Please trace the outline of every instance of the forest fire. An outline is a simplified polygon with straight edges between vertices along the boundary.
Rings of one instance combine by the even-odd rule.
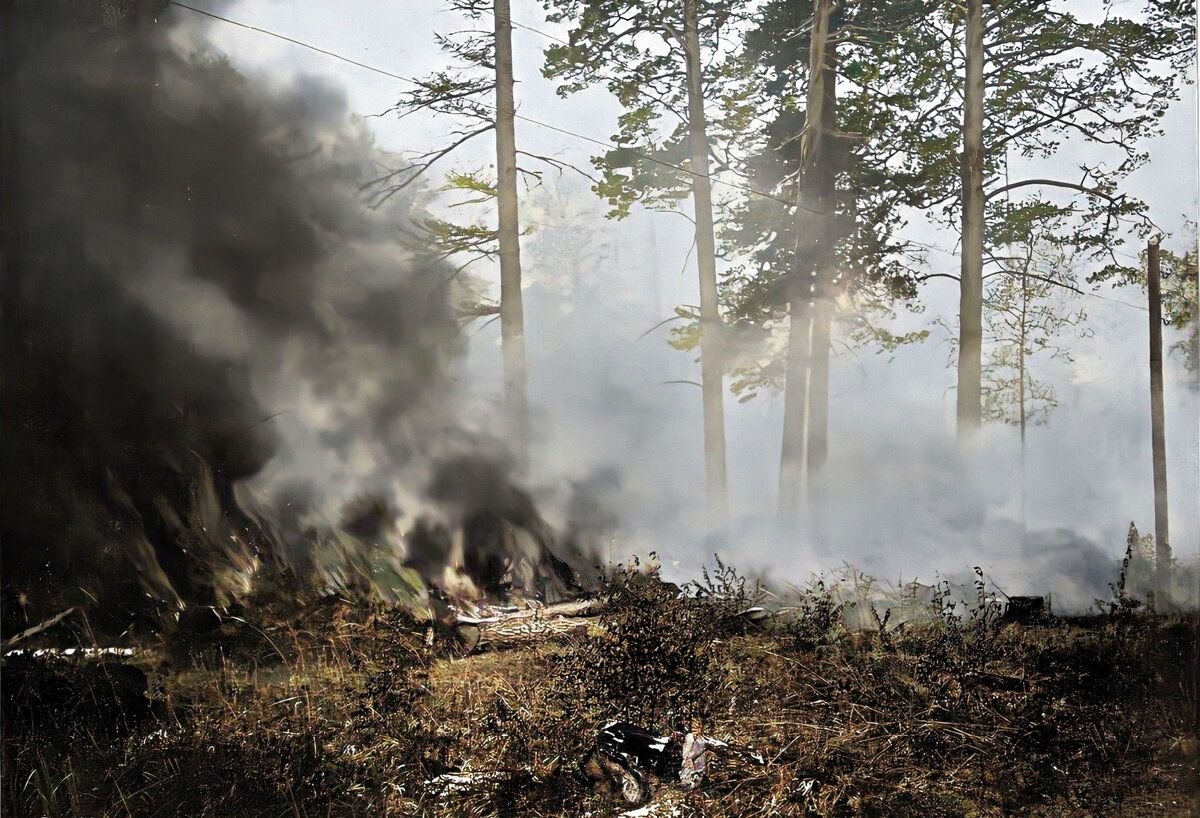
[[[4,515],[6,621],[35,621],[73,604],[88,604],[117,631],[155,607],[226,605],[246,595],[258,570],[286,570],[337,586],[364,580],[383,563],[407,566],[428,581],[441,582],[453,559],[480,595],[495,596],[505,584],[551,601],[578,585],[579,564],[558,546],[528,497],[514,486],[503,448],[461,428],[449,413],[445,367],[459,342],[441,267],[423,247],[393,241],[413,219],[399,196],[373,215],[360,214],[360,191],[377,159],[364,135],[345,124],[343,102],[331,90],[313,86],[274,96],[244,85],[218,63],[178,55],[153,20],[165,7],[128,4],[115,16],[82,10],[65,25],[50,6],[20,9],[22,40],[15,42],[12,105],[32,107],[12,132],[23,160],[8,179],[20,212],[13,216],[6,349],[11,380],[3,395],[8,426],[5,460]],[[220,144],[237,146],[231,155],[211,152]]]
[[[1123,562],[1104,526],[1075,526],[1109,501],[1099,482],[1134,484],[1120,434],[1106,435],[1094,482],[1055,465],[1052,524],[1032,524],[1034,431],[1060,400],[1029,372],[1033,356],[1072,358],[1062,331],[1086,321],[1082,307],[1049,305],[1050,294],[1141,283],[1142,260],[1112,249],[1150,230],[1149,208],[1120,189],[1185,77],[1195,34],[1183,4],[1146,2],[1143,17],[1092,21],[1017,0],[988,3],[609,3],[545,0],[545,31],[514,21],[508,1],[451,0],[467,29],[417,42],[425,10],[405,4],[403,59],[424,63],[430,43],[459,66],[416,78],[368,62],[366,41],[343,53],[271,29],[278,7],[245,0],[14,0],[0,10],[3,166],[0,590],[3,739],[0,810],[12,816],[668,816],[1184,815],[1197,794],[1195,569],[1186,552],[1187,520],[1168,541],[1161,325],[1184,331],[1182,372],[1195,374],[1195,255],[1149,252],[1154,534],[1129,525]],[[933,278],[959,282],[953,434],[890,400],[917,387],[888,375],[883,401],[837,378],[836,345],[898,353],[931,335],[911,320]],[[541,75],[564,98],[602,83],[622,108],[611,142],[515,101],[538,81],[513,53],[514,28],[545,39]],[[646,259],[599,229],[687,204],[684,266],[696,261],[698,292],[677,289],[650,228]],[[1083,182],[1009,178],[1009,158],[1053,157],[1068,136],[1115,151],[1119,162],[1083,167]],[[899,229],[914,212],[953,234],[961,274],[942,273]],[[295,18],[328,36],[366,36],[387,3],[366,16],[315,3]],[[387,117],[373,117],[364,84],[323,79],[310,57],[390,83]],[[726,437],[727,387],[743,401],[775,392],[780,407]],[[517,125],[605,147],[586,171]],[[668,323],[677,357],[660,367],[645,339]],[[496,139],[479,168],[455,153],[485,134]],[[589,178],[592,190],[556,187],[551,172]],[[250,42],[223,54],[213,26]],[[1021,446],[994,471],[997,440]],[[576,193],[601,206],[569,219]],[[889,416],[876,432],[861,420],[884,406]],[[652,277],[651,294],[624,285]]]

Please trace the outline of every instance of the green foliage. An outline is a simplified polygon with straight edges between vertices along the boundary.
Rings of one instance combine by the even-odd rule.
[[[425,226],[434,243],[435,250],[441,255],[448,256],[454,254],[472,252],[482,256],[491,257],[496,254],[496,231],[480,224],[459,224],[435,218],[426,220]]]
[[[879,351],[892,352],[902,344],[924,340],[926,331],[895,333],[885,327],[899,301],[914,309],[919,256],[896,237],[904,222],[900,214],[904,206],[924,206],[922,158],[918,145],[928,140],[920,97],[912,93],[909,77],[900,75],[913,61],[909,53],[924,36],[923,9],[912,3],[851,4],[837,9],[831,27],[840,65],[832,156],[837,192],[835,207],[835,274],[827,286],[836,301],[835,318],[846,325],[846,337],[853,345],[878,344]],[[752,186],[763,193],[749,193],[733,207],[722,229],[723,255],[745,260],[730,268],[722,280],[722,297],[732,324],[739,329],[742,354],[735,365],[733,387],[746,400],[765,388],[781,388],[787,347],[780,336],[787,319],[790,281],[799,274],[797,208],[800,167],[799,146],[804,130],[812,3],[768,2],[762,6],[746,33],[741,62],[758,66],[766,78],[756,86],[757,104],[765,115],[741,136]],[[938,88],[931,80],[923,86],[932,97]]]
[[[442,145],[408,157],[400,167],[388,171],[373,183],[373,194],[378,203],[427,176],[431,170],[465,144],[495,129],[495,111],[490,98],[496,87],[494,35],[477,29],[436,36],[437,45],[453,60],[451,66],[420,77],[389,111],[401,118],[424,112],[453,122]],[[463,322],[495,314],[495,305],[483,296],[483,285],[462,273],[482,260],[494,259],[498,254],[498,231],[473,220],[462,224],[432,217],[423,224],[438,259],[451,260],[455,266],[446,283],[459,291],[450,297],[458,303],[457,314]],[[492,204],[497,196],[495,182],[479,170],[452,169],[438,192],[458,195],[449,206],[479,208]],[[450,9],[476,21],[491,10],[491,4],[480,0],[451,0]]]
[[[607,216],[613,220],[629,217],[633,204],[640,203],[649,207],[674,208],[691,194],[690,178],[676,169],[687,162],[688,152],[686,140],[676,140],[662,148],[654,150],[638,150],[619,148],[594,159],[594,164],[602,175],[594,187],[595,193],[606,200],[611,208]]]
[[[999,268],[985,276],[984,310],[986,358],[983,369],[983,418],[1020,426],[1043,424],[1058,402],[1052,384],[1031,374],[1046,359],[1070,364],[1073,359],[1061,336],[1071,328],[1083,337],[1089,336],[1084,308],[1077,306],[1078,290],[1073,279],[1075,247],[1055,232],[1063,220],[1057,209],[1039,200],[1027,200],[1008,208],[997,238],[1005,242],[1005,249],[996,253]]]
[[[1198,328],[1197,254],[1196,241],[1196,223],[1192,221],[1188,229],[1190,236],[1184,236],[1190,243],[1187,249],[1181,253],[1165,249],[1159,252],[1162,275],[1163,309],[1165,324],[1186,335],[1170,347],[1182,357],[1185,369],[1194,374],[1200,371],[1200,332]],[[1193,378],[1192,385],[1196,389],[1196,382]]]
[[[675,348],[681,351],[690,351],[698,348],[700,343],[700,323],[699,308],[691,305],[683,305],[675,308],[674,312],[676,317],[686,322],[671,329],[669,343]]]
[[[418,80],[416,88],[405,93],[399,102],[388,111],[404,116],[422,110],[441,115],[466,117],[483,122],[491,122],[493,113],[484,96],[494,89],[494,81],[485,76],[467,76],[457,71],[438,71]],[[483,67],[479,46],[468,49],[456,49],[450,40],[440,37],[438,42],[457,56],[461,55],[468,64]]]
[[[594,190],[610,203],[610,218],[626,218],[635,202],[653,208],[673,208],[690,193],[686,74],[682,39],[683,5],[665,0],[632,4],[611,0],[544,0],[548,21],[570,24],[568,43],[547,47],[543,75],[558,83],[558,93],[564,97],[601,84],[618,100],[624,111],[618,118],[618,131],[611,139],[620,147],[592,158],[601,178]],[[731,144],[753,113],[747,99],[748,66],[735,62],[724,52],[720,38],[723,29],[744,12],[743,4],[698,0],[701,47],[705,55],[703,71],[710,140],[715,144]]]
[[[477,198],[471,198],[458,202],[454,206],[460,206],[464,204],[480,204],[489,202],[495,199],[497,195],[496,185],[492,179],[484,177],[482,171],[452,171],[446,175],[446,183],[441,189],[442,191],[463,192],[478,194]]]
[[[499,309],[497,303],[482,295],[483,287],[474,280],[462,274],[479,262],[495,260],[499,252],[498,230],[476,221],[463,223],[439,218],[427,218],[423,224],[427,239],[437,258],[451,260],[455,266],[446,284],[454,283],[458,291],[456,313],[459,319],[465,323],[481,317],[489,317],[498,314]],[[445,184],[438,190],[445,193],[460,194],[462,198],[448,205],[452,207],[487,205],[496,199],[495,181],[481,170],[455,170],[447,174]],[[521,235],[528,235],[532,231],[528,227]]]
[[[1155,542],[1152,534],[1141,535],[1132,521],[1128,531],[1125,551],[1117,579],[1109,584],[1111,599],[1107,601],[1097,599],[1095,603],[1099,611],[1115,618],[1124,619],[1139,611],[1148,601],[1152,601],[1155,582],[1153,558]]]
[[[1054,242],[1074,248],[1080,260],[1104,265],[1092,280],[1136,278],[1139,269],[1118,261],[1112,249],[1122,244],[1128,228],[1145,233],[1149,226],[1145,205],[1120,191],[1121,180],[1146,161],[1143,142],[1160,132],[1161,116],[1177,94],[1192,56],[1194,4],[1145,2],[1142,15],[1106,2],[1098,22],[1083,21],[1066,7],[1035,0],[1001,0],[985,4],[988,61],[984,171],[988,181],[987,262],[1003,272],[1008,262],[996,260],[1033,219],[1056,222]],[[883,350],[924,339],[925,333],[890,334],[876,331],[896,300],[915,297],[923,256],[894,237],[902,226],[901,207],[922,209],[937,222],[956,229],[960,215],[959,139],[961,130],[962,12],[957,3],[849,3],[837,11],[831,28],[839,53],[838,124],[846,154],[839,167],[840,211],[855,222],[839,239],[839,284],[846,298],[838,312],[851,322],[850,339],[856,343],[881,343]],[[761,92],[773,100],[772,118],[746,143],[757,146],[754,185],[783,201],[751,195],[735,210],[723,233],[726,255],[747,258],[724,277],[722,297],[735,325],[778,325],[785,313],[784,283],[791,274],[796,243],[794,209],[798,137],[805,125],[804,108],[812,2],[766,2],[745,35],[746,58],[766,72]],[[1106,156],[1061,179],[1014,179],[1011,190],[998,193],[1008,182],[1008,157],[1049,158],[1069,142],[1098,145]],[[735,386],[746,395],[778,385],[782,368],[774,358],[784,349],[764,331],[757,352],[736,368]],[[996,290],[993,301],[1010,300],[1012,294]]]
[[[1124,243],[1129,232],[1145,237],[1151,228],[1146,205],[1121,190],[1125,178],[1148,160],[1144,142],[1161,133],[1161,119],[1169,104],[1177,99],[1194,56],[1194,3],[1142,2],[1136,9],[1106,1],[1096,22],[1081,20],[1064,4],[1053,6],[1031,0],[1005,0],[984,7],[989,29],[985,45],[988,61],[985,142],[985,177],[989,178],[987,243],[994,248],[1004,245],[1008,199],[1055,213],[1062,220],[1056,230],[1060,243],[1071,246],[1080,260],[1104,265],[1092,280],[1126,277],[1132,270],[1112,252]],[[1055,157],[1067,144],[1091,146],[1095,161],[1081,162],[1076,171],[1046,180],[1008,178],[1008,156],[1039,159]],[[1010,187],[1002,203],[997,191]]]

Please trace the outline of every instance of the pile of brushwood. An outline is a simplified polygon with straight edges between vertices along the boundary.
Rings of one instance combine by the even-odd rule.
[[[601,625],[564,641],[467,656],[448,638],[427,643],[427,623],[368,599],[313,597],[279,586],[238,610],[221,612],[144,646],[134,658],[85,663],[56,657],[6,657],[3,668],[4,814],[16,816],[618,815],[627,807],[585,784],[576,768],[603,723],[617,718],[660,730],[699,716],[712,735],[759,751],[766,765],[718,752],[701,789],[687,793],[655,779],[653,803],[679,816],[815,816],[1188,815],[1195,796],[1195,618],[1116,606],[1092,617],[1026,625],[1006,624],[986,598],[964,607],[943,586],[925,623],[897,627],[879,616],[875,630],[848,633],[843,604],[818,582],[765,622],[751,624],[740,614],[755,601],[755,588],[726,568],[682,590],[637,570],[619,571],[608,582]]]

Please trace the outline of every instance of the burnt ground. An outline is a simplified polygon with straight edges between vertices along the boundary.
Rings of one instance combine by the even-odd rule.
[[[672,587],[640,577],[616,583],[602,629],[568,641],[463,657],[445,634],[426,647],[424,624],[400,611],[342,599],[262,604],[193,632],[167,633],[131,658],[6,657],[3,668],[5,814],[16,816],[618,815],[628,807],[583,783],[576,768],[601,723],[617,717],[661,730],[682,719],[704,718],[711,734],[762,753],[765,767],[729,751],[715,756],[703,788],[688,794],[654,780],[656,814],[687,816],[1182,816],[1192,814],[1197,792],[1194,675],[1196,616],[1165,617],[1122,608],[1088,618],[1008,625],[984,608],[953,618],[939,608],[924,624],[847,634],[837,602],[815,588],[786,616],[755,629],[733,614],[746,602],[744,586],[728,585],[700,597],[680,597]]]

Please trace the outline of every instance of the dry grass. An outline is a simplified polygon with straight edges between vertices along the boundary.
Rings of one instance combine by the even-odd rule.
[[[302,606],[262,606],[258,616],[227,620],[204,636],[179,637],[139,660],[148,677],[148,695],[128,695],[129,671],[87,670],[59,659],[5,663],[5,814],[281,816],[350,815],[616,815],[622,808],[587,789],[575,774],[575,763],[606,718],[634,718],[659,729],[690,715],[704,715],[713,734],[760,750],[770,763],[759,767],[729,754],[716,759],[703,789],[686,795],[657,785],[683,816],[1187,815],[1196,788],[1192,668],[1196,620],[1123,614],[1034,628],[1003,625],[985,610],[962,622],[935,610],[931,625],[848,635],[838,625],[839,610],[814,587],[796,615],[749,634],[732,613],[746,600],[724,579],[703,598],[681,597],[653,580],[627,578],[615,586],[604,633],[557,644],[460,658],[443,640],[426,649],[423,625],[377,606],[329,601]],[[445,786],[445,773],[470,773],[464,784]]]

